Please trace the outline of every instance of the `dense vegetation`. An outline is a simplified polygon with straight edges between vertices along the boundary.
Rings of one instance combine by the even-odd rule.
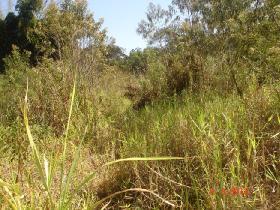
[[[102,29],[102,21],[96,21],[88,10],[86,1],[65,0],[58,3],[39,0],[18,0],[14,11],[0,18],[0,209],[187,209],[280,209],[280,44],[280,0],[173,0],[168,10],[150,3],[146,20],[141,20],[137,32],[151,43],[145,50],[135,49],[127,56]]]

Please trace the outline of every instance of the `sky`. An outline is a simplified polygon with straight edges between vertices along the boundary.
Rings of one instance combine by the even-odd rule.
[[[88,0],[89,6],[90,11],[94,13],[95,19],[103,18],[104,22],[103,27],[107,29],[109,36],[115,38],[117,45],[125,49],[127,53],[132,49],[139,48],[145,48],[147,45],[146,41],[139,35],[138,35],[136,31],[138,24],[141,20],[146,18],[146,13],[148,6],[150,2],[161,5],[163,8],[167,8],[171,1],[172,0]],[[0,6],[1,10],[6,10],[8,0],[0,0]],[[16,2],[16,0],[13,1]]]
[[[145,40],[143,40],[141,36],[137,34],[136,30],[138,25],[141,20],[146,18],[146,13],[149,3],[152,2],[156,4],[160,4],[163,8],[167,8],[171,1],[172,0],[89,0],[89,8],[94,14],[96,18],[104,17],[104,26],[108,31],[108,35],[114,37],[116,40],[116,44],[123,48],[128,52],[132,49],[137,48],[145,48],[147,44]]]

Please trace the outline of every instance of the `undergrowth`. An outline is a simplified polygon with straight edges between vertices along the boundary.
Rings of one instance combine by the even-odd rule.
[[[32,103],[21,100],[23,119],[20,115],[14,123],[1,125],[1,187],[1,208],[34,209],[41,207],[51,209],[103,208],[113,209],[121,207],[150,209],[155,208],[164,209],[169,208],[206,209],[228,209],[242,207],[248,209],[276,209],[280,206],[277,199],[279,195],[279,142],[280,108],[279,99],[273,88],[268,86],[257,92],[249,92],[242,98],[233,94],[226,97],[210,92],[197,95],[184,94],[155,102],[139,110],[133,110],[125,98],[118,98],[119,102],[106,99],[117,104],[122,101],[126,106],[106,108],[112,112],[104,112],[103,106],[105,94],[101,95],[98,102],[84,99],[79,96],[79,84],[73,90],[68,100],[70,109],[65,125],[58,125],[65,130],[59,136],[54,130],[53,126],[35,123],[27,117],[27,110],[32,111]],[[113,161],[113,165],[107,163]]]

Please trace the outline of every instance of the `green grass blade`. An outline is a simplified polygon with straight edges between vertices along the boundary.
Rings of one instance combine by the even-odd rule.
[[[106,163],[104,166],[108,166],[118,163],[122,162],[126,162],[143,161],[164,161],[179,160],[183,160],[186,158],[180,157],[144,157],[142,158],[136,157],[132,158],[129,158],[121,159]]]
[[[44,187],[48,194],[49,199],[51,204],[53,204],[53,203],[50,192],[48,186],[48,177],[45,177],[44,168],[40,160],[40,157],[39,152],[34,141],[29,124],[28,115],[28,99],[27,95],[28,91],[28,85],[27,83],[27,88],[24,105],[23,112],[24,118],[24,122],[26,129],[27,134],[30,146],[32,151],[32,155],[36,166],[39,172],[40,177]]]
[[[78,149],[75,154],[75,156],[69,172],[66,178],[65,184],[63,188],[63,192],[61,198],[61,204],[64,205],[66,200],[67,193],[68,193],[71,181],[76,169],[79,162],[80,156],[81,151],[82,147],[87,131],[87,127],[86,127],[84,135],[81,141],[80,142]],[[70,203],[68,202],[72,200],[71,199],[67,202],[68,203]]]
[[[24,122],[26,129],[29,142],[29,144],[30,144],[33,156],[36,166],[39,171],[40,176],[43,182],[45,188],[48,189],[48,187],[45,181],[44,170],[39,157],[39,153],[33,139],[33,137],[31,133],[31,128],[30,130],[29,122],[27,114],[27,92],[26,94],[24,106]]]
[[[74,103],[76,91],[76,75],[75,78],[73,88],[71,95],[71,101],[69,111],[67,124],[64,137],[63,148],[62,160],[61,171],[61,184],[60,191],[62,198],[59,205],[61,207],[58,209],[61,209],[63,205],[64,200],[66,191],[65,186],[66,188],[67,184],[64,178],[65,174],[65,164],[66,158],[67,144],[67,140],[70,126],[71,118],[73,110]]]
[[[67,126],[65,132],[65,139],[66,141],[68,136],[70,125],[72,115],[74,102],[76,93],[76,75],[75,78],[73,88],[71,95],[71,101],[70,105],[68,118],[67,122]]]

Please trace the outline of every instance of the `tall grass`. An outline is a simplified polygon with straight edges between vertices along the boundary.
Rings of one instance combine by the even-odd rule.
[[[22,109],[22,115],[13,109],[18,106],[12,100],[11,111],[16,118],[6,118],[2,115],[3,122],[0,126],[0,150],[4,152],[0,160],[0,208],[25,209],[45,208],[50,209],[116,209],[120,208],[167,209],[173,208],[178,209],[276,209],[280,206],[279,199],[279,162],[280,102],[278,94],[279,86],[266,86],[261,89],[245,92],[243,99],[234,94],[223,96],[212,91],[194,95],[188,93],[155,101],[138,110],[132,109],[132,104],[124,95],[123,83],[129,83],[129,78],[109,72],[97,86],[90,87],[80,83],[72,75],[62,76],[62,84],[51,83],[54,87],[41,87],[39,83],[30,80]],[[20,155],[17,149],[20,142]],[[110,86],[103,87],[110,81]],[[23,93],[15,94],[19,97]],[[76,81],[72,87],[72,81]],[[47,94],[43,94],[46,88]]]
[[[49,161],[44,154],[39,151],[34,141],[29,124],[28,115],[28,99],[27,95],[28,91],[28,84],[24,103],[23,112],[24,122],[30,146],[35,167],[39,173],[40,180],[44,188],[43,190],[47,195],[47,208],[52,209],[66,209],[70,208],[72,199],[75,197],[75,194],[80,192],[80,190],[95,178],[97,172],[94,172],[84,178],[78,186],[70,191],[71,186],[75,180],[73,180],[75,174],[79,163],[80,155],[84,140],[84,138],[81,141],[74,156],[74,158],[68,173],[67,174],[65,168],[67,148],[68,143],[67,139],[69,131],[75,98],[76,87],[76,83],[75,81],[71,97],[71,101],[69,109],[69,114],[66,128],[63,141],[63,148],[60,177],[61,183],[60,191],[58,199],[55,201],[55,194],[51,191],[52,182],[54,178],[56,168],[56,164],[52,165],[51,162],[55,163],[55,160]],[[9,191],[14,188],[9,184],[0,179],[0,183],[6,194],[3,194],[3,198],[7,201],[10,207],[14,209],[24,209],[27,207],[21,204],[21,199],[13,192]],[[134,157],[132,158],[128,158],[120,159],[106,163],[101,167],[107,167],[121,162],[150,161],[159,161],[184,160],[184,157]],[[117,195],[132,191],[149,193],[158,198],[170,206],[175,207],[175,205],[160,196],[154,192],[150,190],[138,188],[133,188],[114,193],[96,202],[91,208],[96,208],[102,204],[105,201]],[[87,128],[86,127],[84,135],[85,136],[87,132]]]
[[[268,203],[273,190],[268,188],[274,184],[275,197],[279,194],[279,174],[275,168],[279,166],[279,142],[272,137],[279,132],[279,111],[270,113],[274,106],[279,107],[279,101],[269,102],[263,110],[253,109],[241,99],[235,96],[231,96],[226,99],[212,94],[195,99],[188,97],[167,103],[161,102],[138,113],[132,113],[124,127],[125,133],[123,141],[123,156],[130,155],[169,154],[170,156],[177,154],[187,157],[191,157],[186,163],[177,165],[175,170],[172,165],[164,164],[152,164],[152,170],[160,174],[151,175],[148,180],[144,178],[149,172],[149,167],[139,166],[142,170],[137,169],[138,177],[135,182],[140,182],[142,186],[155,186],[157,191],[166,196],[175,192],[180,198],[172,197],[178,201],[177,206],[199,209],[206,208],[220,209],[235,208],[239,206],[252,209],[265,207]],[[171,186],[166,180],[157,181],[161,177],[166,177],[174,183],[183,183],[190,187],[183,189],[175,185]],[[274,174],[269,181],[262,175],[270,173]],[[249,117],[253,111],[256,117],[253,122]],[[268,126],[271,128],[266,135],[263,129]],[[257,128],[256,119],[262,120]],[[261,107],[265,104],[253,104]],[[278,206],[277,202],[272,206]],[[261,112],[256,114],[257,110]]]

